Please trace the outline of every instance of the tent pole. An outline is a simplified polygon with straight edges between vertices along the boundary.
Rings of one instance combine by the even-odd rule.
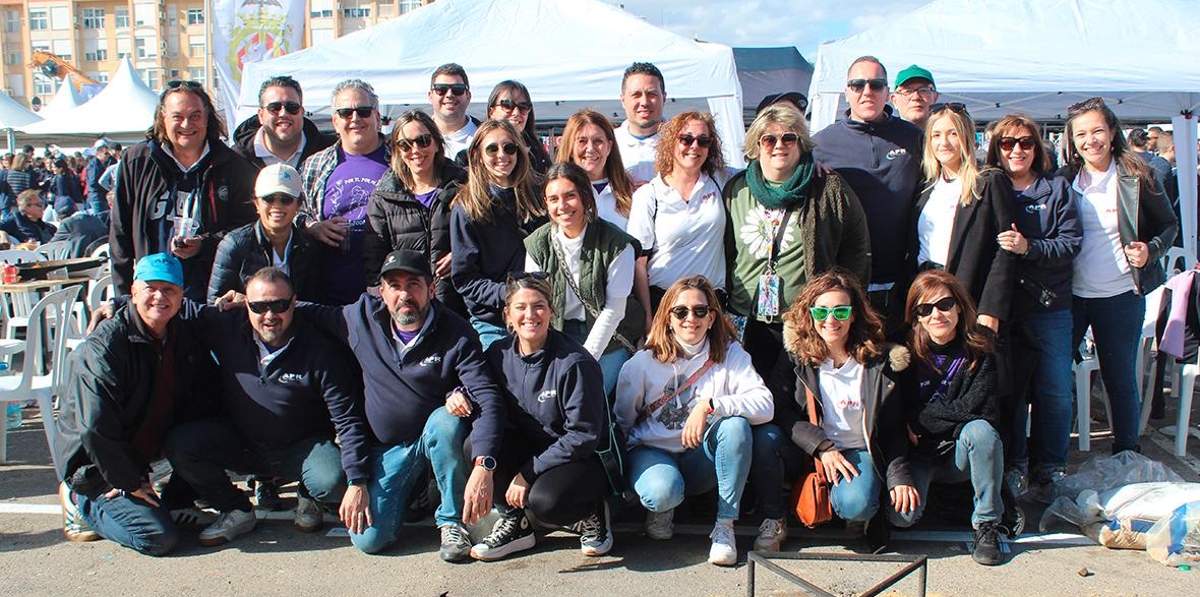
[[[7,147],[6,153],[15,153],[16,143],[15,130],[11,129],[5,129],[5,132]]]

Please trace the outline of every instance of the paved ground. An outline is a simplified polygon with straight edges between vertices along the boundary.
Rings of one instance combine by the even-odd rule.
[[[394,551],[379,557],[357,553],[336,525],[327,525],[328,533],[299,534],[287,520],[265,520],[255,532],[223,548],[202,548],[190,537],[175,556],[158,559],[143,557],[105,541],[75,545],[62,538],[52,470],[37,416],[9,437],[9,463],[0,469],[0,594],[38,596],[83,595],[245,595],[250,596],[301,595],[459,596],[472,595],[603,595],[607,597],[654,595],[747,595],[746,553],[756,528],[740,528],[741,563],[730,570],[707,565],[708,527],[698,518],[677,526],[678,536],[670,542],[654,542],[640,535],[637,513],[627,513],[619,524],[612,556],[588,559],[579,554],[577,538],[560,532],[539,538],[537,549],[502,562],[452,565],[438,561],[436,531],[428,522],[408,527],[409,535]],[[1200,571],[1181,571],[1161,566],[1141,552],[1115,551],[1096,546],[1077,536],[1040,536],[1028,533],[1010,547],[1013,559],[1003,567],[985,568],[972,562],[962,530],[924,522],[916,531],[895,534],[891,552],[913,557],[928,555],[929,596],[1191,596],[1200,591]],[[857,594],[901,568],[899,563],[792,562],[780,565],[840,595]],[[800,532],[794,525],[784,551],[852,553],[866,547],[838,529]],[[1187,461],[1169,455],[1169,439],[1153,431],[1143,438],[1147,456],[1168,463],[1190,481],[1200,481],[1195,456],[1200,453],[1200,441],[1192,440]],[[756,594],[777,596],[804,594],[759,566]],[[917,595],[916,576],[898,584],[890,595]],[[1107,440],[1094,441],[1092,454],[1108,454]],[[1075,465],[1088,455],[1073,453]]]

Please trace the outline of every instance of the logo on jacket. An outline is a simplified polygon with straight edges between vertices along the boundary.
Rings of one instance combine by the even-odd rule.
[[[227,201],[229,196],[229,190],[227,185],[221,185],[217,190],[217,198],[221,201]]]
[[[1032,204],[1026,206],[1024,210],[1028,213],[1035,213],[1039,211],[1043,211],[1047,209],[1047,206],[1044,204]]]
[[[303,385],[305,381],[305,375],[296,373],[284,373],[279,376],[279,383],[282,385]]]
[[[556,400],[557,396],[557,391],[552,389],[550,390],[545,390],[538,394],[537,399],[539,403],[543,403],[549,400],[552,401]]]
[[[890,161],[895,159],[901,156],[907,156],[908,154],[907,150],[903,148],[896,148],[889,151],[886,156],[886,159]]]
[[[443,359],[441,355],[430,355],[419,362],[419,366],[432,366],[441,363]]]

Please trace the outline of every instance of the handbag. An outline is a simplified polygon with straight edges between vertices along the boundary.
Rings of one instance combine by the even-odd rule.
[[[794,482],[791,493],[791,503],[797,519],[807,527],[812,528],[833,519],[833,511],[830,496],[831,488],[820,459],[814,457],[814,470],[803,475]],[[806,387],[806,393],[809,421],[818,426],[814,393]]]

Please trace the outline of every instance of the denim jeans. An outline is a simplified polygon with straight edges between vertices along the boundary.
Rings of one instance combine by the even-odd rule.
[[[127,495],[120,495],[110,499],[101,494],[93,499],[77,493],[72,493],[80,512],[87,523],[102,537],[146,555],[161,556],[171,551],[179,541],[180,534],[166,505],[154,506],[138,498]]]
[[[267,476],[300,481],[299,494],[325,503],[339,504],[347,482],[341,466],[339,449],[329,435],[312,436],[287,445],[273,446],[260,445],[243,438],[228,421],[212,418],[179,425],[170,431],[164,443],[164,450],[176,473],[182,476],[206,502],[218,511],[249,510],[249,497],[231,483],[226,471]]]
[[[726,417],[711,423],[705,433],[700,448],[674,453],[648,446],[637,446],[628,453],[628,468],[633,487],[644,507],[653,512],[666,512],[681,504],[685,496],[707,492],[715,487],[718,491],[717,518],[737,520],[740,504],[751,462],[752,434],[748,421],[741,417]]]
[[[1065,470],[1067,464],[1073,408],[1072,387],[1072,313],[1068,310],[1034,313],[1023,318],[1023,331],[1014,330],[1012,335],[1015,387],[1018,392],[1012,426],[1012,442],[1009,460],[1010,464],[1027,464],[1031,456],[1039,476],[1043,478],[1054,470]],[[1030,439],[1032,455],[1027,445],[1025,430],[1031,416],[1032,420]]]
[[[349,533],[353,545],[365,553],[379,553],[397,540],[411,492],[427,466],[431,466],[442,500],[434,514],[438,525],[456,522],[461,523],[465,489],[469,467],[463,448],[470,426],[466,419],[452,416],[443,406],[431,414],[424,427],[421,437],[412,442],[375,446],[371,458],[371,478],[368,484],[372,525],[361,534]]]
[[[1000,522],[1004,509],[1001,493],[1004,464],[1002,443],[998,432],[985,420],[975,420],[966,424],[957,440],[954,453],[936,461],[914,457],[910,462],[910,469],[920,497],[920,505],[910,515],[899,515],[889,507],[887,513],[889,519],[896,527],[909,527],[919,519],[928,500],[930,484],[934,481],[953,483],[970,480],[974,491],[974,510],[972,516],[972,525],[977,528],[984,522]]]
[[[1112,410],[1114,442],[1113,453],[1139,448],[1140,404],[1138,382],[1136,378],[1136,363],[1145,311],[1145,298],[1131,291],[1116,296],[1094,299],[1073,297],[1073,323],[1072,348],[1077,347],[1082,339],[1089,324],[1092,328],[1100,371]]]
[[[622,347],[604,354],[598,360],[602,372],[605,395],[611,397],[615,389],[621,369],[626,361],[632,358],[632,353]],[[581,343],[585,343],[589,331],[583,322],[576,320],[565,320],[561,331],[566,335]]]
[[[478,335],[484,351],[494,342],[508,335],[508,331],[503,328],[487,322],[480,319],[475,316],[471,316],[470,321],[472,326]]]
[[[813,458],[805,453],[777,426],[772,423],[753,427],[754,456],[751,476],[763,510],[764,518],[780,519],[786,516],[781,488],[784,481],[793,481],[803,472],[810,471],[813,464]],[[843,520],[864,521],[871,519],[879,509],[884,483],[869,452],[864,449],[846,449],[841,454],[859,471],[859,475],[849,480],[840,477],[837,485],[831,486],[831,503],[836,514]]]

